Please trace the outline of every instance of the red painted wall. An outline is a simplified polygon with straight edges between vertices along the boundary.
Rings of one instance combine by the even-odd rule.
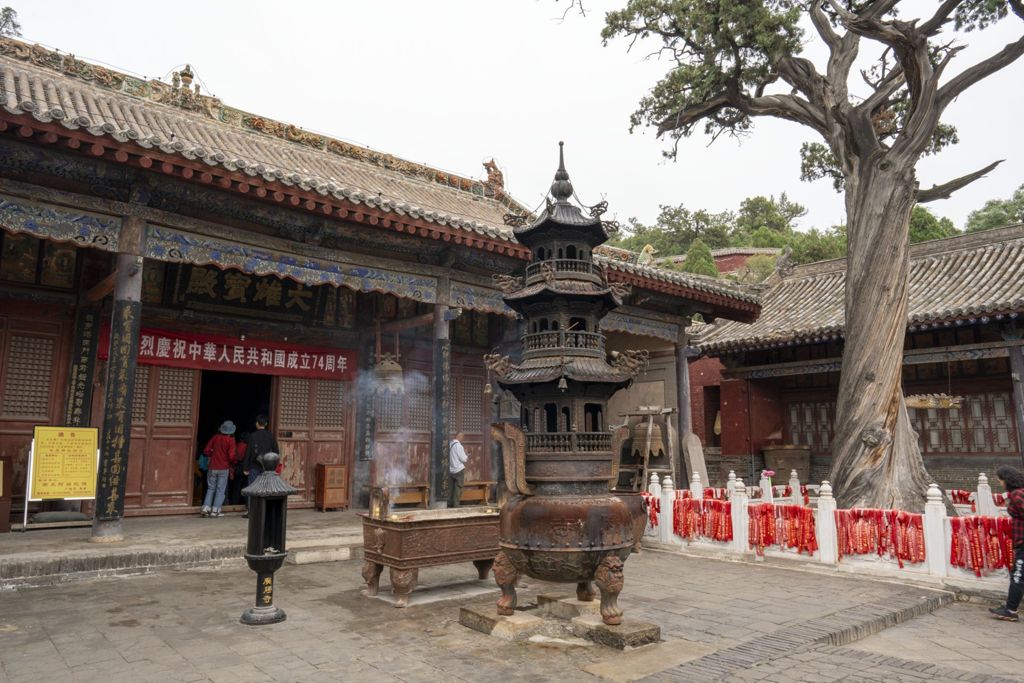
[[[754,453],[758,453],[771,441],[777,444],[784,443],[782,436],[784,420],[784,406],[779,392],[773,382],[753,380],[748,382],[749,396],[750,425],[749,430],[751,447]],[[778,436],[774,440],[767,438],[777,432]]]
[[[713,258],[720,273],[730,273],[741,269],[752,255],[750,254],[732,254],[730,255],[717,257]]]
[[[708,437],[705,421],[704,387],[714,387],[720,385],[722,380],[721,373],[724,367],[717,358],[709,357],[702,357],[689,362],[690,392],[691,414],[694,432],[701,440],[702,444],[707,444],[711,441]]]
[[[751,453],[750,446],[749,394],[747,381],[739,379],[729,379],[721,381],[721,420],[722,424],[721,445],[721,451],[723,456],[747,455]]]

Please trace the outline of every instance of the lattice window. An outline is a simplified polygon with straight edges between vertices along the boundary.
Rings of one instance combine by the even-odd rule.
[[[6,365],[7,371],[3,396],[2,413],[7,416],[34,417],[49,420],[49,403],[52,369],[54,362],[55,341],[51,338],[11,335],[9,339]]]
[[[150,367],[141,365],[136,367],[134,385],[134,390],[132,410],[132,423],[145,423],[147,419],[148,398],[150,373]]]
[[[483,424],[482,403],[483,380],[475,377],[463,377],[461,381],[460,402],[461,419],[460,424],[460,429],[468,434],[481,434]]]
[[[961,408],[944,410],[936,409],[913,409],[909,411],[912,425],[919,435],[919,443],[923,452],[933,454],[956,454],[973,453],[996,454],[1017,452],[1017,436],[1014,422],[1012,401],[1008,392],[991,392],[964,396]]]
[[[301,378],[287,377],[281,377],[279,388],[279,415],[280,425],[288,427],[305,428],[309,427],[309,380]]]
[[[157,423],[166,424],[191,424],[192,420],[193,393],[194,389],[194,370],[186,368],[164,367],[159,370],[158,390],[156,398],[156,412],[155,419]]]
[[[789,404],[787,425],[792,443],[809,447],[815,452],[828,452],[830,448],[834,422],[835,402],[827,401],[797,402]]]
[[[406,407],[407,421],[409,429],[419,432],[428,432],[432,430],[432,422],[433,410],[430,378],[423,374],[417,372],[406,374]]]
[[[381,432],[398,431],[401,429],[402,425],[403,396],[392,392],[381,392],[376,396],[375,405],[376,429]]]
[[[345,414],[344,395],[344,385],[341,381],[327,380],[318,380],[316,384],[316,414],[315,421],[316,427],[321,428],[335,429],[344,427]]]

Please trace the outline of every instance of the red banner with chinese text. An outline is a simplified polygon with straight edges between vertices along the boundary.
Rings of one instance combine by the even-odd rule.
[[[148,328],[140,330],[139,350],[137,358],[138,364],[192,368],[196,369],[341,380],[353,380],[357,359],[355,350],[313,347],[283,342],[248,340]],[[97,357],[105,360],[109,353],[110,327],[106,324],[101,330]]]

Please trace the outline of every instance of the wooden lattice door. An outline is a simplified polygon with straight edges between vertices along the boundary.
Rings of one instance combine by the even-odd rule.
[[[193,468],[195,460],[195,425],[198,406],[200,372],[192,369],[139,365],[136,370],[132,417],[132,429],[125,500],[125,508],[158,508],[190,506],[192,501]]]
[[[319,380],[291,377],[279,377],[275,383],[275,414],[271,416],[277,439],[282,452],[283,471],[282,476],[300,492],[295,497],[307,501],[314,501],[316,465],[321,464],[346,465],[346,476],[350,477],[353,446],[353,412],[351,408],[351,383],[332,380]]]

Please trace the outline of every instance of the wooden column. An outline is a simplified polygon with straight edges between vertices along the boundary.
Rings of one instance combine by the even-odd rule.
[[[1022,465],[1024,467],[1024,346],[1014,346],[1009,349],[1011,368],[1011,375],[1013,399],[1012,398],[1016,426],[1018,449],[1021,455]]]
[[[433,341],[433,368],[434,376],[432,396],[434,419],[429,473],[430,477],[430,500],[431,508],[448,498],[448,447],[451,410],[451,356],[449,295],[450,291],[450,279],[446,274],[438,278],[437,293],[437,302],[434,308]]]
[[[84,427],[89,425],[91,415],[93,387],[100,322],[100,313],[98,308],[92,306],[80,305],[76,313],[65,414],[65,424],[74,427]]]
[[[134,383],[141,313],[142,270],[143,264],[142,252],[145,238],[145,222],[137,216],[126,216],[123,221],[116,264],[113,307],[111,319],[110,347],[105,388],[104,411],[96,501],[96,509],[90,542],[118,542],[123,540],[124,495],[127,477],[134,392]]]
[[[680,443],[692,430],[692,424],[690,386],[687,351],[689,338],[684,330],[675,344],[677,397],[679,421],[678,419]]]

